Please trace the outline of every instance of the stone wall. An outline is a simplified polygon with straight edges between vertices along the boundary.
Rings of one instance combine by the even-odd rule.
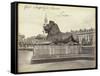
[[[33,56],[36,57],[45,57],[43,58],[52,57],[59,56],[63,56],[71,54],[79,54],[81,51],[81,47],[78,45],[35,45],[34,48]]]

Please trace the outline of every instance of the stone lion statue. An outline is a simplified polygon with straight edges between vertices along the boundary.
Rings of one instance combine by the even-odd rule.
[[[46,34],[47,32],[47,38],[46,39],[56,44],[61,43],[65,43],[63,44],[70,42],[68,41],[72,41],[77,43],[79,42],[75,39],[75,35],[72,35],[74,34],[67,32],[69,33],[65,33],[61,32],[57,24],[53,21],[49,21],[49,23],[44,26],[43,27]]]

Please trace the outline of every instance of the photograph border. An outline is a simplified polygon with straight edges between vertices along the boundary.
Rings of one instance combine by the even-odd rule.
[[[21,74],[34,73],[39,73],[50,72],[54,72],[69,71],[83,70],[87,70],[98,69],[98,7],[97,6],[93,6],[79,5],[64,4],[58,4],[48,3],[44,3],[30,2],[21,2],[17,1],[19,2],[12,2],[11,5],[11,73],[17,74]],[[65,6],[69,7],[67,6],[71,7],[69,6],[74,7],[81,7],[85,8],[83,7],[88,8],[95,8],[96,12],[95,10],[95,18],[96,20],[95,25],[96,33],[95,31],[96,35],[95,33],[96,37],[95,35],[96,39],[95,37],[96,41],[96,67],[92,68],[88,68],[76,69],[71,69],[57,70],[42,71],[37,71],[33,72],[35,71],[29,72],[18,72],[18,50],[17,52],[18,48],[18,45],[17,47],[18,41],[18,4],[34,4],[45,5],[60,6]]]

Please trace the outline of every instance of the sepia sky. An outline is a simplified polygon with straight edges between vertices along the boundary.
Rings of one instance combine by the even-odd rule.
[[[18,25],[19,29],[18,27],[19,31],[18,29],[19,33],[20,33],[26,36],[27,37],[34,36],[35,34],[35,36],[39,34],[43,34],[43,26],[45,17],[47,17],[48,21],[51,20],[55,21],[58,25],[59,27],[62,32],[66,32],[72,30],[77,30],[86,28],[88,29],[92,27],[93,28],[95,28],[95,8],[88,8],[76,7],[60,6],[54,6],[48,5],[50,6],[44,5],[38,5],[34,4],[36,5],[30,4],[19,4],[18,7]]]

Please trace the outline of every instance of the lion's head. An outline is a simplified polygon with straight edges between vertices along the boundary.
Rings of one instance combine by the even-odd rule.
[[[50,23],[45,26],[43,26],[44,30],[45,30],[45,32],[51,35],[55,34],[59,32],[60,32],[58,25],[53,21],[49,21],[49,22]]]

